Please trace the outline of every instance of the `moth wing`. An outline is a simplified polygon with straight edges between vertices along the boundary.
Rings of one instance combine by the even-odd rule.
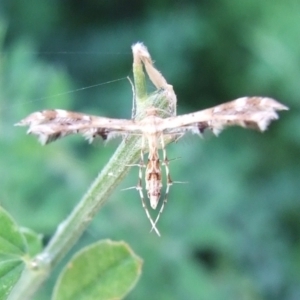
[[[106,139],[110,136],[123,135],[129,132],[139,132],[139,127],[133,120],[121,119],[113,119],[89,115],[57,109],[58,110],[46,110],[33,113],[28,116],[15,125],[18,126],[29,126],[27,133],[32,134],[37,136],[41,144],[45,145],[46,144],[71,134],[80,134],[86,138],[91,143],[95,137],[100,136],[104,139]]]
[[[189,130],[200,134],[207,128],[211,129],[216,136],[225,128],[229,126],[239,126],[247,128],[256,129],[262,131],[266,130],[271,121],[278,119],[277,111],[282,110],[288,110],[288,107],[287,107],[273,99],[264,97],[245,97],[200,111],[175,117],[166,118],[162,124],[160,129],[166,134],[170,133],[174,134],[187,131]]]

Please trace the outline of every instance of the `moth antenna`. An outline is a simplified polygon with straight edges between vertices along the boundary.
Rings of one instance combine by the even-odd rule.
[[[138,182],[136,186],[131,187],[123,189],[121,190],[123,191],[127,190],[134,189],[138,190],[141,200],[142,204],[143,209],[144,208],[146,215],[150,222],[152,227],[151,226],[151,231],[154,230],[159,237],[161,235],[156,227],[156,225],[151,217],[151,216],[147,208],[144,197],[143,190],[142,182],[143,176],[142,168],[145,167],[144,158],[144,138],[142,138],[142,142],[140,159],[140,163],[131,165],[132,166],[137,166],[139,167]]]
[[[151,231],[154,229],[158,236],[160,236],[160,234],[157,228],[156,229],[156,225],[153,221],[146,205],[144,198],[143,187],[142,188],[143,172],[143,167],[145,167],[144,158],[145,140],[144,136],[143,138],[142,136],[141,145],[141,150],[140,159],[138,181],[136,188],[139,192],[139,194],[141,199],[142,205],[149,220],[151,224]]]
[[[156,225],[164,209],[165,204],[167,203],[169,191],[170,190],[170,186],[174,184],[174,183],[178,184],[176,183],[185,184],[189,182],[176,181],[172,181],[169,172],[168,163],[173,160],[175,160],[181,158],[181,157],[169,160],[168,161],[167,157],[165,153],[164,161],[163,162],[163,166],[164,164],[166,168],[167,184],[165,195],[162,205],[155,220],[154,225]],[[155,228],[153,227],[150,232]],[[166,152],[165,150],[164,152]]]
[[[138,183],[141,184],[136,187],[139,192],[143,208],[144,208],[146,215],[149,220],[152,226],[150,231],[151,233],[153,229],[157,234],[159,236],[161,236],[157,228],[155,223],[151,217],[144,200],[144,196],[142,188],[141,182]]]
[[[167,185],[165,193],[165,196],[161,207],[155,220],[154,225],[151,229],[150,232],[154,229],[155,229],[156,224],[158,221],[164,209],[164,207],[167,202],[170,187],[173,183],[172,179],[171,179],[168,165],[170,160],[168,160],[165,147],[164,141],[164,137],[162,135],[161,137],[161,145],[163,156],[163,163],[162,163],[165,167],[166,176],[167,180]]]

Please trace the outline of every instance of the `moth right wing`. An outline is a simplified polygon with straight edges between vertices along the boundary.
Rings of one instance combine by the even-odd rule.
[[[202,133],[207,128],[211,129],[216,136],[225,128],[229,126],[238,126],[265,131],[272,120],[278,119],[277,111],[286,110],[289,108],[273,99],[264,97],[244,97],[217,106],[200,111],[184,115],[181,115],[164,119],[159,128],[162,131],[166,134],[182,134],[189,130],[198,133]]]
[[[28,116],[14,126],[30,126],[26,134],[32,134],[37,136],[40,143],[44,145],[71,134],[80,134],[86,138],[91,143],[95,137],[100,136],[104,139],[106,139],[111,135],[124,135],[129,132],[140,132],[139,127],[133,120],[121,119],[113,119],[89,115],[57,109],[55,110],[46,110],[33,113]]]

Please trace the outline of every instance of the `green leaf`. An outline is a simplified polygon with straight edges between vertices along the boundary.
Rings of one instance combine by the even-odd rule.
[[[42,242],[42,235],[37,233],[30,229],[29,228],[21,227],[21,229],[20,229],[23,235],[26,240],[28,249],[28,252],[31,258],[37,254],[42,251],[43,247]]]
[[[6,299],[10,291],[14,285],[18,280],[24,267],[23,259],[25,255],[27,247],[26,242],[19,228],[12,218],[4,209],[0,207],[0,299]]]
[[[10,258],[3,259],[3,256],[0,256],[0,299],[3,300],[7,298],[11,290],[16,283],[19,279],[22,272],[24,268],[24,264],[20,260],[16,259],[8,259]]]
[[[20,256],[24,254],[26,251],[26,243],[24,238],[17,225],[12,218],[4,209],[0,207],[0,229],[1,227],[0,234],[0,254],[7,254]]]
[[[61,274],[56,285],[52,300],[66,300],[70,299],[74,300],[85,299],[83,300],[102,299],[121,299],[132,289],[140,275],[141,271],[142,260],[137,256],[133,252],[125,242],[115,242],[108,240],[104,240],[96,243],[83,249],[72,258]]]

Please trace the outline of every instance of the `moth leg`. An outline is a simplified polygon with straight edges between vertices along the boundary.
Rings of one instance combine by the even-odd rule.
[[[155,220],[154,225],[151,230],[151,231],[156,228],[155,227],[164,209],[164,207],[167,202],[169,192],[170,188],[173,183],[173,182],[170,176],[169,167],[169,161],[167,157],[164,140],[164,136],[162,134],[161,136],[161,145],[163,156],[163,164],[165,167],[167,184],[165,194],[164,201],[163,199],[162,205]]]
[[[143,176],[143,172],[142,168],[145,166],[144,161],[144,155],[145,139],[146,138],[142,137],[141,146],[141,152],[139,168],[139,173],[138,178],[139,176],[137,187],[136,185],[136,189],[140,192],[139,193],[141,199],[142,205],[149,220],[151,224],[151,231],[154,229],[158,236],[160,236],[160,234],[157,228],[155,223],[152,219],[146,205],[144,196],[142,182]]]

